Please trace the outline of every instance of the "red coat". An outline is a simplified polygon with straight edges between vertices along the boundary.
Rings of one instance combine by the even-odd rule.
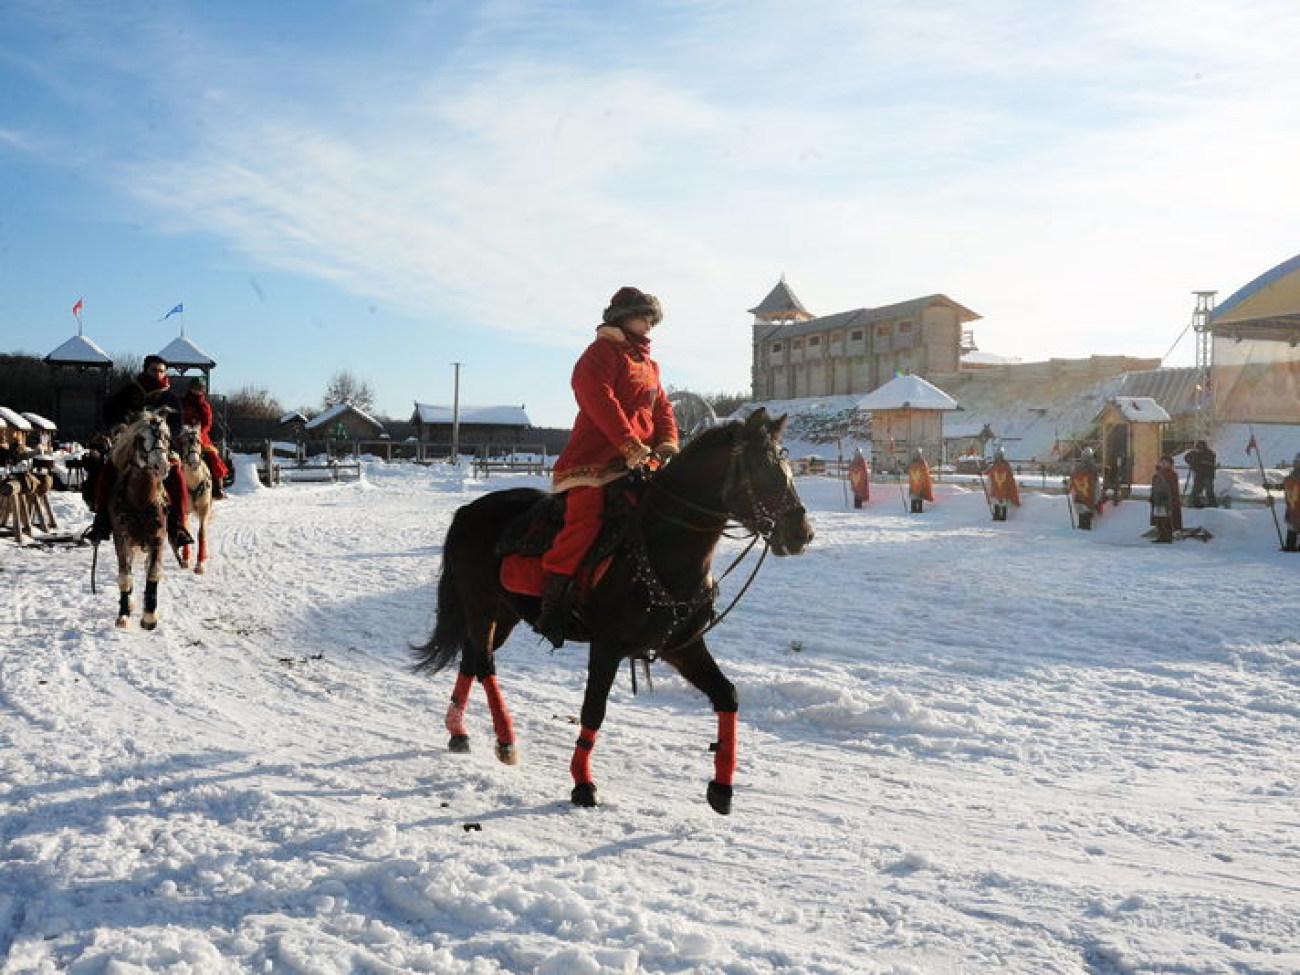
[[[211,403],[207,400],[205,395],[192,389],[185,396],[182,401],[182,414],[183,422],[187,425],[195,425],[199,427],[202,435],[202,442],[206,445],[211,445],[210,432],[213,422],[213,413]]]
[[[634,457],[641,447],[654,448],[669,444],[675,450],[679,434],[671,405],[660,381],[659,367],[649,356],[649,341],[631,339],[618,327],[602,326],[575,366],[571,383],[579,409],[569,440],[556,463],[553,475],[554,490],[563,491],[575,486],[601,486],[628,472],[628,457]]]
[[[1014,471],[1009,462],[1004,459],[994,462],[987,471],[990,497],[996,501],[1007,502],[1019,506],[1021,502],[1019,497],[1018,486]]]

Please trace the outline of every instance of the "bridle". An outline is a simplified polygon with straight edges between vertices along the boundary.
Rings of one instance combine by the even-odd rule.
[[[765,459],[780,467],[785,476],[780,494],[774,498],[761,497],[754,485],[754,462],[748,457],[744,429],[734,430],[720,497],[724,510],[714,509],[686,498],[662,484],[659,478],[651,478],[645,498],[647,511],[656,491],[678,504],[708,517],[709,525],[698,525],[659,510],[659,516],[677,526],[699,532],[724,531],[731,521],[740,524],[748,534],[730,538],[749,538],[749,543],[717,579],[705,578],[698,590],[688,599],[678,599],[669,592],[653,570],[642,531],[636,531],[632,546],[634,579],[645,587],[651,607],[669,612],[673,618],[658,646],[649,647],[640,658],[645,662],[647,679],[649,661],[687,646],[721,623],[748,591],[765,559],[780,517],[790,511],[803,508],[794,488],[789,465],[776,445],[769,440],[767,448],[772,454]],[[670,635],[683,623],[716,598],[720,582],[730,575],[761,538],[764,546],[745,583],[721,613],[711,613],[709,621],[688,637],[670,647],[664,647]],[[739,492],[747,502],[748,511],[743,513],[728,499]],[[631,685],[635,694],[637,686],[634,662]]]
[[[153,417],[139,429],[136,435],[133,453],[133,460],[136,466],[148,470],[161,478],[166,476],[168,465],[168,455],[170,447],[170,436],[163,427],[164,419]]]
[[[183,428],[181,437],[182,457],[184,463],[190,468],[197,469],[203,462],[202,441],[197,428],[188,426]]]
[[[721,510],[702,505],[671,490],[658,478],[648,478],[647,504],[652,503],[656,492],[677,504],[709,517],[709,525],[698,525],[660,511],[660,516],[681,527],[702,532],[715,530],[717,524],[738,523],[754,538],[760,538],[769,546],[779,518],[788,512],[803,507],[794,488],[791,473],[782,452],[770,440],[766,448],[771,454],[766,460],[773,466],[779,467],[785,475],[780,494],[775,497],[761,497],[753,484],[755,463],[747,454],[744,429],[736,429],[732,435],[732,441],[720,495],[722,506]],[[741,505],[731,500],[738,492],[743,498],[748,511],[742,512]]]

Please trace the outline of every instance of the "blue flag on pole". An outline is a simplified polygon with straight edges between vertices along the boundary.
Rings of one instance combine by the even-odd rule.
[[[170,310],[158,321],[164,321],[173,315],[183,313],[183,303],[178,303]]]

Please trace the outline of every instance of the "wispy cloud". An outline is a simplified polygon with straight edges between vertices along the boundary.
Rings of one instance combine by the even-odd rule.
[[[236,17],[198,27],[183,7],[117,23],[95,53],[113,83],[96,95],[95,165],[124,192],[148,204],[164,232],[214,234],[261,263],[319,277],[410,314],[571,346],[614,286],[630,281],[661,289],[683,327],[662,340],[688,371],[719,370],[726,378],[701,385],[740,387],[747,381],[745,310],[785,271],[814,310],[828,312],[943,290],[987,315],[984,347],[1029,356],[1160,350],[1183,323],[1192,287],[1234,286],[1293,250],[1297,203],[1285,190],[1300,141],[1294,118],[1300,21],[1289,3],[1078,3],[806,3],[639,4],[595,18],[586,5],[497,3],[449,13],[440,5],[396,6],[356,44],[307,45],[267,25],[252,31]],[[5,142],[31,145],[36,129],[12,130]],[[91,57],[86,36],[75,33],[77,57]]]

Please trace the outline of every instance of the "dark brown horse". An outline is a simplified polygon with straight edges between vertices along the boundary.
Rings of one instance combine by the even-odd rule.
[[[108,502],[118,566],[119,608],[116,624],[118,628],[127,628],[133,608],[133,568],[136,549],[144,550],[146,559],[146,580],[141,628],[152,631],[158,625],[157,596],[167,538],[167,519],[170,506],[164,484],[169,471],[170,437],[165,415],[147,411],[125,428],[114,438],[111,455],[117,476]]]
[[[586,688],[581,713],[581,729],[569,769],[575,782],[570,799],[580,807],[598,804],[589,761],[618,668],[624,659],[664,659],[707,696],[717,716],[714,777],[707,788],[708,803],[721,814],[730,812],[736,755],[737,694],[706,647],[703,635],[713,618],[714,587],[710,571],[713,553],[728,523],[735,522],[766,541],[776,555],[800,554],[814,535],[779,445],[786,418],[773,420],[761,409],[747,419],[712,428],[692,440],[672,463],[649,478],[634,523],[584,604],[568,638],[590,642]],[[539,600],[504,590],[497,544],[506,528],[547,495],[524,488],[490,493],[458,509],[445,539],[435,629],[428,643],[417,649],[416,669],[436,672],[459,658],[459,673],[446,719],[451,751],[468,751],[465,709],[474,680],[482,683],[489,701],[500,760],[513,765],[518,759],[512,721],[496,680],[495,655],[520,620],[535,621]]]

